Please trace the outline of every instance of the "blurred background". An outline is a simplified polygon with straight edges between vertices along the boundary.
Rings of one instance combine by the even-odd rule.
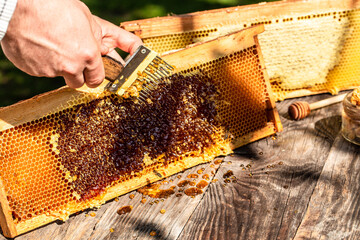
[[[101,17],[117,25],[125,21],[162,16],[183,14],[198,11],[214,9],[242,5],[253,4],[265,1],[263,0],[170,0],[121,0],[82,0],[89,8],[93,14]],[[52,79],[32,77],[18,70],[11,62],[7,60],[2,51],[0,51],[0,107],[7,106],[19,101],[30,98],[38,94],[46,92],[60,87],[65,85],[63,78],[58,78]],[[266,0],[269,2],[274,0]]]

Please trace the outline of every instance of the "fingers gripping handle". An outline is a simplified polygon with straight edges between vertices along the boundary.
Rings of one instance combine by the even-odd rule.
[[[116,80],[116,79],[120,74],[124,67],[120,62],[108,56],[103,56],[102,58],[105,71],[105,78],[110,81],[112,82]]]

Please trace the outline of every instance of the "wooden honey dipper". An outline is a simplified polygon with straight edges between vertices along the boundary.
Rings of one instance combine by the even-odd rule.
[[[288,114],[292,120],[299,120],[304,118],[308,116],[312,110],[318,109],[327,106],[340,102],[343,100],[347,93],[332,97],[316,102],[310,104],[306,102],[302,101],[296,102],[290,105],[288,109]]]

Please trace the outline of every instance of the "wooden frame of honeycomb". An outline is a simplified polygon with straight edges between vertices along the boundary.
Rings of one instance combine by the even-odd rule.
[[[241,29],[259,24],[265,24],[265,32],[259,36],[259,40],[273,91],[277,100],[327,92],[335,94],[342,90],[353,88],[360,85],[360,71],[358,59],[360,55],[360,0],[314,0],[310,1],[294,0],[235,7],[171,16],[125,22],[121,24],[123,28],[140,36],[146,44],[156,51],[162,53],[170,50],[183,48],[196,42],[205,41]]]
[[[130,171],[109,180],[103,177],[112,171],[119,172],[115,164],[106,160],[106,154],[96,158],[96,156],[111,143],[113,134],[101,140],[101,134],[111,130],[106,127],[112,123],[120,124],[121,119],[128,116],[112,116],[108,110],[99,111],[97,107],[112,107],[111,100],[124,104],[128,101],[114,95],[104,95],[103,89],[107,82],[95,89],[85,87],[75,90],[65,87],[4,108],[0,109],[0,223],[5,236],[14,237],[58,219],[65,220],[72,214],[91,207],[96,207],[113,198],[196,165],[210,161],[216,156],[230,153],[232,149],[264,137],[274,134],[282,129],[260,51],[257,35],[265,30],[262,24],[208,42],[196,44],[190,48],[164,55],[164,60],[176,67],[177,76],[188,76],[195,78],[200,71],[204,79],[211,79],[220,97],[215,104],[222,127],[213,130],[207,139],[214,140],[199,152],[177,153],[174,161],[168,161],[160,156],[155,160],[144,156],[140,163],[141,170],[125,165]],[[85,186],[86,180],[96,179],[98,183],[80,191],[78,186]],[[99,140],[95,144],[80,151],[77,147],[84,141],[92,142]],[[85,127],[80,130],[78,139],[71,131],[85,123]],[[94,161],[102,161],[100,164],[109,163],[112,168],[106,171]],[[95,120],[103,116],[110,117],[112,122],[104,122]],[[70,168],[65,164],[74,164],[78,159],[83,165]],[[200,82],[205,90],[212,82]],[[88,115],[82,115],[85,108],[92,109]],[[72,154],[80,154],[69,160],[64,158]],[[100,183],[111,183],[100,189]],[[98,127],[104,127],[102,132],[95,132]],[[90,139],[83,139],[86,135],[90,130]],[[136,99],[128,106],[137,106]],[[85,122],[80,122],[80,116],[85,116]],[[92,162],[90,168],[86,168],[88,162]],[[118,109],[122,110],[125,105],[121,105]],[[97,171],[93,177],[91,171]],[[191,90],[191,85],[185,87]],[[88,152],[93,157],[89,159]]]

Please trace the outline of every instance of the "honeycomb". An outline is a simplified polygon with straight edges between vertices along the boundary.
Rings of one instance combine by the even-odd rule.
[[[240,8],[219,9],[217,13],[211,11],[179,16],[165,17],[166,20],[156,19],[156,29],[161,29],[162,24],[166,25],[170,33],[166,35],[163,31],[158,35],[155,30],[144,33],[143,41],[157,51],[161,53],[180,48],[184,48],[193,42],[206,41],[237,30],[260,24],[265,24],[265,32],[259,35],[259,41],[274,95],[277,100],[324,92],[336,94],[341,90],[352,88],[360,85],[358,56],[360,56],[359,48],[360,40],[360,10],[353,5],[345,6],[347,1],[320,0],[302,4],[313,4],[313,7],[305,7],[296,1],[287,3],[264,4]],[[192,25],[184,31],[178,30],[171,31],[171,18],[175,23],[179,18],[182,22],[186,15],[193,19]],[[137,31],[152,29],[140,20],[122,24],[122,28],[132,31],[132,26],[136,26]],[[280,11],[285,5],[289,8],[288,12]],[[257,14],[257,11],[263,11],[264,14]],[[147,20],[147,24],[151,24],[152,20]],[[198,36],[200,31],[203,36]],[[298,10],[302,7],[306,10]],[[214,17],[218,13],[218,18]]]
[[[8,233],[1,224],[5,235],[13,237],[57,219],[66,220],[70,214],[92,207],[96,207],[112,198],[200,163],[211,161],[216,156],[229,154],[233,148],[277,132],[282,127],[270,116],[276,116],[277,112],[269,107],[269,102],[273,101],[268,82],[264,73],[261,54],[254,38],[248,37],[254,42],[245,47],[240,47],[236,41],[232,44],[238,47],[231,52],[192,65],[181,65],[184,61],[188,64],[195,60],[193,56],[182,57],[175,74],[166,78],[149,92],[145,86],[138,95],[125,94],[121,97],[101,89],[69,92],[65,89],[9,107],[14,112],[28,115],[29,108],[38,102],[50,105],[49,109],[43,110],[43,116],[29,121],[25,118],[18,124],[11,126],[6,121],[11,122],[8,117],[12,111],[0,110],[0,125],[3,129],[0,133],[0,202],[3,206],[8,203],[8,213],[3,209],[4,215],[9,214],[8,224],[15,226],[16,231]],[[180,53],[173,53],[163,58],[174,56],[181,56]],[[195,45],[192,50],[193,54],[198,54]],[[240,39],[229,35],[228,39]]]
[[[169,51],[175,49],[180,49],[185,47],[191,44],[202,41],[207,38],[211,38],[214,32],[218,31],[215,27],[214,29],[209,29],[197,31],[186,32],[182,33],[172,34],[161,36],[150,37],[145,39],[143,39],[145,45],[149,46],[149,48],[153,49],[157,49],[154,51],[161,53]]]
[[[142,39],[145,45],[150,46],[148,47],[159,53],[165,53],[170,51],[184,48],[194,43],[203,41],[208,38],[210,39],[219,36],[217,28],[212,28],[196,31],[190,31],[181,33],[177,33],[165,35],[151,37],[147,37]]]
[[[164,165],[177,160],[182,155],[186,156],[204,153],[206,148],[213,146],[222,141],[220,133],[222,128],[216,119],[217,112],[212,98],[216,98],[217,90],[207,77],[200,74],[187,77],[176,75],[169,78],[171,84],[159,84],[156,91],[152,92],[148,99],[148,104],[134,104],[134,100],[123,100],[115,95],[109,95],[61,111],[7,130],[0,133],[1,138],[0,157],[1,176],[15,223],[27,220],[44,213],[55,212],[65,208],[68,203],[79,202],[96,197],[109,185],[113,183],[130,179],[134,173],[143,171],[145,167],[154,163],[156,159],[163,161]],[[31,156],[32,162],[28,161]]]
[[[256,45],[248,48],[200,65],[183,72],[186,73],[200,69],[206,74],[212,77],[217,88],[221,93],[221,100],[217,104],[218,111],[221,121],[221,125],[225,127],[228,132],[236,139],[262,128],[266,126],[268,119],[266,112],[266,101],[269,97],[269,93],[266,88],[265,78],[262,70],[259,64],[259,58]],[[225,82],[223,79],[229,79]]]

